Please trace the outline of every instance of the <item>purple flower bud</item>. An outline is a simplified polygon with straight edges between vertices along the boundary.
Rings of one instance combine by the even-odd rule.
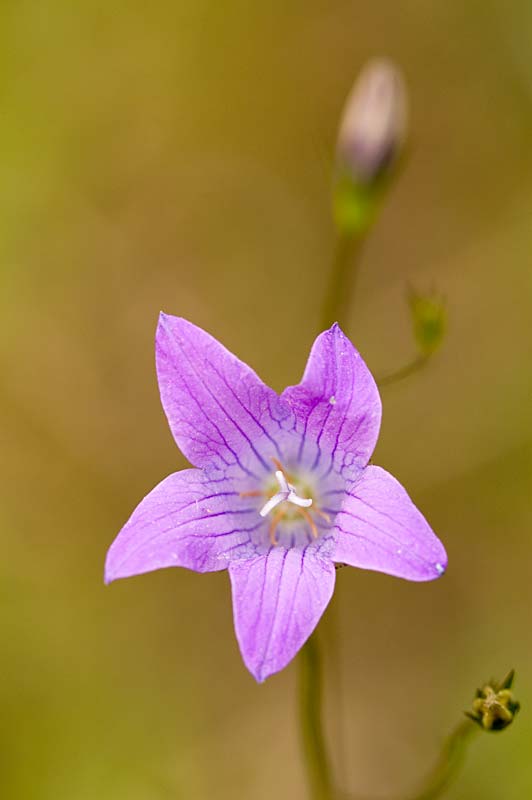
[[[337,157],[340,168],[357,181],[368,183],[380,177],[389,167],[397,155],[405,139],[407,127],[407,94],[402,75],[398,69],[390,60],[376,59],[367,63],[357,79],[344,107],[337,145]]]

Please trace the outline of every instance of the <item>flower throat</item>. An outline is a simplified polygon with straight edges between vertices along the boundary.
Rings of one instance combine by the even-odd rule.
[[[284,521],[292,521],[302,518],[307,524],[313,539],[317,539],[319,534],[316,523],[312,516],[313,513],[329,523],[330,519],[329,515],[319,509],[316,505],[313,497],[301,497],[294,483],[294,477],[288,473],[278,459],[272,458],[273,463],[276,467],[275,476],[278,486],[266,491],[254,490],[240,493],[240,497],[267,497],[268,499],[259,511],[260,516],[265,518],[273,511],[269,528],[269,538],[272,545],[276,546],[279,542],[277,534],[278,526]],[[312,512],[308,511],[311,507]]]

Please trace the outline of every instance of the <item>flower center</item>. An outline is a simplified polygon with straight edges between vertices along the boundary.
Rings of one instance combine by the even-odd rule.
[[[304,496],[312,493],[308,486],[302,490],[297,488],[294,479],[277,459],[272,459],[277,468],[274,474],[277,485],[273,482],[266,490],[249,491],[240,493],[240,497],[261,497],[267,499],[258,511],[259,515],[264,519],[270,515],[269,536],[270,543],[275,546],[280,543],[284,544],[290,542],[289,546],[295,546],[295,542],[300,540],[302,535],[306,542],[313,539],[317,539],[319,535],[318,527],[314,517],[316,516],[330,524],[330,516],[319,509],[313,497]]]
[[[278,470],[274,473],[280,486],[280,491],[274,494],[265,504],[259,513],[261,517],[265,517],[275,508],[280,504],[284,502],[288,502],[300,508],[306,508],[311,506],[313,502],[312,498],[305,499],[299,496],[294,486],[288,482],[287,478],[282,470]]]

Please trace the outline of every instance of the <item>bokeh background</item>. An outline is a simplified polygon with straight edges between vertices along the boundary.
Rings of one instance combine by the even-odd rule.
[[[517,800],[532,796],[532,656],[531,619],[532,359],[532,7],[528,0],[373,0],[208,1],[3,0],[0,12],[0,406],[2,418],[0,536],[0,783],[5,800],[129,800],[306,797],[295,716],[296,665],[258,687],[243,666],[234,637],[227,575],[168,570],[103,587],[104,552],[139,499],[165,475],[186,465],[171,438],[160,406],[153,362],[153,335],[159,309],[189,318],[211,331],[277,389],[298,380],[315,332],[334,241],[330,210],[331,163],[339,114],[356,73],[369,56],[392,56],[405,72],[411,99],[411,154],[366,245],[348,332],[376,374],[399,367],[415,354],[404,293],[408,281],[423,291],[435,286],[448,298],[449,331],[444,347],[423,373],[383,391],[384,425],[375,460],[400,477],[448,547],[451,566],[444,580],[423,586],[348,568],[340,571],[334,603],[340,635],[339,652],[328,651],[327,724],[343,786],[366,797],[393,797],[413,791],[480,682],[515,665],[523,711],[510,731],[479,739],[450,798]],[[326,614],[322,636],[331,635]]]

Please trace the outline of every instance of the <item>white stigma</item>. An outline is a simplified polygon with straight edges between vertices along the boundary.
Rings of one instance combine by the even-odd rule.
[[[281,503],[287,501],[297,506],[306,508],[311,506],[313,501],[312,498],[302,498],[298,496],[294,486],[289,483],[281,469],[274,472],[279,484],[280,490],[270,498],[259,512],[261,517],[265,517],[276,507]]]

